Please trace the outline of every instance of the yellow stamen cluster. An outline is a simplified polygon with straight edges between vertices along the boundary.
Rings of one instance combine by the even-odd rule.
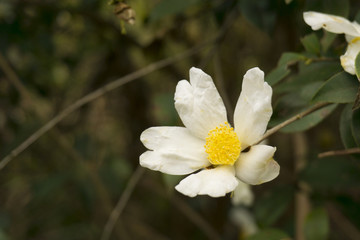
[[[359,41],[360,39],[360,37],[355,37],[355,38],[351,40],[352,45],[353,44]]]
[[[237,136],[232,127],[230,127],[229,123],[225,121],[225,124],[220,124],[220,126],[214,129],[209,131],[205,146],[205,151],[208,155],[208,159],[212,164],[217,165],[222,165],[226,164],[233,165],[238,158],[240,154],[241,144]]]

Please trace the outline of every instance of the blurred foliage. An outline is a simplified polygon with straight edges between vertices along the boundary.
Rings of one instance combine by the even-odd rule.
[[[182,125],[172,104],[176,82],[187,77],[191,66],[201,67],[213,77],[229,107],[235,105],[240,91],[242,77],[249,68],[259,66],[266,74],[266,79],[274,88],[273,105],[274,111],[270,127],[321,102],[334,103],[288,126],[270,138],[270,144],[277,147],[276,158],[281,167],[280,176],[272,182],[254,187],[255,203],[248,209],[253,213],[258,231],[254,236],[246,236],[244,226],[229,217],[236,207],[231,205],[229,197],[214,199],[204,196],[191,199],[180,195],[173,188],[179,178],[146,171],[116,224],[110,239],[209,239],[207,232],[196,223],[196,216],[202,218],[223,239],[296,239],[299,230],[294,208],[301,208],[307,215],[300,230],[309,239],[359,239],[360,225],[360,175],[359,154],[346,155],[320,159],[316,155],[325,151],[360,147],[360,110],[352,110],[359,85],[357,78],[343,71],[339,59],[346,47],[344,36],[320,31],[313,32],[302,20],[302,12],[311,10],[334,14],[360,20],[360,2],[355,0],[254,0],[181,0],[129,0],[125,2],[136,12],[135,25],[126,24],[114,14],[114,7],[106,0],[1,0],[0,8],[0,156],[5,156],[34,132],[62,110],[85,95],[117,79],[162,59],[175,56],[224,32],[220,38],[202,51],[112,91],[72,113],[2,169],[0,179],[0,239],[99,239],[110,214],[138,165],[138,157],[145,149],[139,141],[140,132],[152,125]],[[305,193],[311,212],[296,201],[298,192]],[[299,149],[303,149],[304,160],[301,168],[297,168]],[[301,146],[295,139],[299,131],[305,139],[305,146]],[[231,25],[229,29],[223,28],[229,20]],[[359,56],[356,69],[359,76]]]

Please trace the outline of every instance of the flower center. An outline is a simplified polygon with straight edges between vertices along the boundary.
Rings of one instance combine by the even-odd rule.
[[[237,136],[232,127],[230,127],[229,123],[225,121],[224,125],[222,124],[218,127],[209,131],[205,146],[205,151],[208,155],[208,159],[211,163],[215,165],[219,165],[226,164],[233,165],[238,158],[240,154],[241,144]]]

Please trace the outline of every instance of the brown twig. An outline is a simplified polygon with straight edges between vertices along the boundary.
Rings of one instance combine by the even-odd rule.
[[[330,104],[331,103],[319,103],[317,104],[316,104],[312,107],[298,114],[279,124],[272,128],[267,131],[266,132],[261,139],[254,144],[255,145],[259,144],[261,142],[284,127],[295,121],[300,119],[308,115],[317,110],[326,106]]]
[[[145,188],[146,189],[152,191],[156,193],[160,196],[167,199],[183,214],[196,226],[206,235],[207,239],[216,240],[220,240],[221,238],[220,236],[212,226],[196,211],[190,207],[188,205],[183,198],[179,197],[174,194],[167,194],[167,192],[163,190],[164,189],[157,184],[152,183],[149,181],[144,181],[141,183]]]
[[[136,170],[131,177],[124,191],[115,207],[111,213],[102,233],[101,240],[108,240],[114,228],[116,223],[125,207],[127,203],[131,196],[131,195],[144,172],[145,169],[143,168],[139,165]]]
[[[67,116],[76,110],[88,103],[121,86],[125,84],[145,76],[150,73],[170,65],[176,62],[195,54],[201,50],[209,44],[217,40],[218,36],[217,37],[202,44],[186,51],[173,57],[167,58],[151,64],[141,69],[116,80],[96,90],[81,98],[58,114],[39,129],[30,136],[18,146],[7,155],[0,161],[0,170],[2,170],[11,160],[17,156],[37,140],[44,134],[50,130]]]
[[[0,66],[1,68],[4,72],[7,77],[7,78],[14,86],[23,98],[27,99],[27,101],[30,97],[30,95],[29,93],[21,82],[19,78],[8,62],[3,55],[3,54],[0,53]]]
[[[347,155],[356,153],[360,153],[360,148],[351,148],[349,149],[341,150],[337,150],[329,151],[318,154],[318,158],[328,157],[332,156],[343,155]]]
[[[305,238],[303,228],[304,230],[305,220],[308,214],[310,209],[310,204],[307,191],[301,188],[296,192],[295,197],[295,239],[300,240],[304,240]],[[294,147],[294,152],[295,176],[298,176],[305,166],[307,161],[306,157],[308,151],[306,135],[302,132],[293,135]],[[304,183],[300,181],[298,184],[303,185]]]

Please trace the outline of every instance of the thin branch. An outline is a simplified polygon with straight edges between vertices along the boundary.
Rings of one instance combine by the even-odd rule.
[[[143,168],[139,165],[136,170],[131,177],[124,191],[115,207],[111,213],[109,218],[104,228],[101,238],[101,240],[107,240],[109,239],[117,221],[122,213],[136,186],[144,172],[145,169]]]
[[[309,199],[308,192],[301,189],[295,193],[295,239],[300,240],[304,240],[305,236],[303,231],[305,223],[306,216],[307,216],[310,210],[310,203]],[[307,161],[306,157],[308,152],[308,149],[306,135],[302,132],[293,134],[294,152],[295,176],[299,176],[300,172],[304,169]],[[300,180],[299,184],[303,184]]]
[[[207,235],[208,239],[216,240],[220,240],[221,238],[218,233],[214,230],[214,228],[209,225],[208,222],[206,222],[204,218],[195,211],[187,204],[178,197],[173,195],[170,199],[171,202],[186,216],[196,225]]]
[[[331,103],[320,103],[316,104],[312,107],[298,114],[283,122],[268,130],[259,141],[254,144],[254,145],[258,144],[270,136],[278,131],[282,128],[297,120],[298,120],[308,115],[317,110],[326,106],[330,104]]]
[[[216,231],[207,221],[207,220],[196,211],[188,205],[184,199],[175,195],[176,194],[169,194],[165,191],[157,184],[152,183],[149,181],[143,181],[141,184],[143,185],[145,189],[156,192],[158,195],[169,200],[174,206],[175,207],[183,214],[196,226],[206,235],[207,239],[216,240],[220,240],[221,238],[219,234]]]
[[[351,149],[339,150],[329,151],[318,154],[318,157],[321,158],[333,156],[343,155],[347,155],[356,153],[360,153],[360,148],[349,148]]]
[[[17,75],[8,62],[3,55],[3,54],[0,53],[0,66],[1,68],[4,72],[7,77],[7,78],[14,86],[22,96],[24,98],[27,100],[30,99],[30,95],[29,93],[24,86]]]
[[[17,156],[47,132],[61,121],[67,116],[76,110],[88,103],[121,86],[125,84],[145,76],[150,73],[175,63],[183,59],[195,54],[201,50],[208,45],[217,40],[219,36],[215,36],[217,37],[200,45],[190,49],[184,52],[173,57],[167,58],[151,64],[141,69],[116,80],[86,95],[65,109],[53,118],[30,136],[23,142],[0,161],[0,170],[2,170],[11,160]]]

